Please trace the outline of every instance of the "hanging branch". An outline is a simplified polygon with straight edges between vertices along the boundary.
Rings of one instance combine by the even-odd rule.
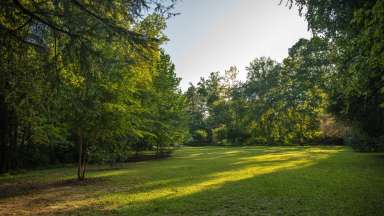
[[[41,23],[42,23],[55,30],[63,33],[68,35],[72,37],[79,37],[79,35],[73,33],[61,28],[50,22],[41,18],[42,17],[37,16],[31,11],[26,8],[17,0],[13,0],[14,3],[20,10],[31,18]]]

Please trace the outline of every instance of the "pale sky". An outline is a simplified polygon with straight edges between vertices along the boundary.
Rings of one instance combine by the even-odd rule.
[[[245,79],[246,75],[245,67],[256,57],[266,56],[276,60],[280,61],[288,55],[288,50],[299,38],[310,38],[311,34],[307,30],[307,25],[303,17],[299,16],[296,8],[289,9],[284,5],[279,5],[280,0],[183,0],[177,4],[175,12],[180,12],[181,14],[168,20],[168,26],[165,32],[170,40],[164,47],[171,56],[176,66],[176,74],[182,78],[181,88],[186,91],[189,82],[196,84],[202,76],[208,76],[210,72],[219,71],[223,72],[231,66],[236,66],[240,71],[240,79]]]

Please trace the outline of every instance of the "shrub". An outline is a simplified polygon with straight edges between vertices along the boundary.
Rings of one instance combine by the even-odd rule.
[[[202,129],[198,129],[193,132],[192,137],[191,143],[195,143],[200,145],[204,144],[208,142],[208,134],[206,130]]]
[[[376,137],[371,137],[366,134],[360,130],[355,128],[354,128],[345,136],[344,141],[345,144],[350,146],[357,151],[364,152],[369,152],[384,151],[384,136]]]

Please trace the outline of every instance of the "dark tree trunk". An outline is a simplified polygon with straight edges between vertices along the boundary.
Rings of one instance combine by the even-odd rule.
[[[8,171],[7,167],[7,163],[8,147],[7,149],[8,141],[8,115],[4,101],[4,98],[2,94],[0,96],[0,173],[2,173]]]
[[[88,156],[87,152],[88,144],[86,141],[83,149],[83,160],[82,164],[83,163],[82,173],[81,173],[83,181],[85,179],[85,175],[87,164]]]
[[[83,133],[81,129],[79,129],[78,132],[78,139],[79,151],[78,155],[79,153],[78,164],[78,170],[77,175],[79,181],[83,180],[82,173],[83,152],[84,151],[83,148],[84,147],[83,144]]]
[[[7,168],[8,170],[12,170],[16,169],[17,160],[16,156],[17,146],[17,129],[18,129],[16,113],[14,110],[10,110],[12,111],[8,112],[8,123],[7,127],[8,133],[8,137],[7,142],[8,140],[8,153]]]
[[[12,161],[12,169],[14,169],[14,170],[18,168],[20,158],[18,156],[18,128],[19,130],[17,119],[15,114],[13,121],[14,119],[14,122],[12,130],[13,130],[12,137],[12,142],[11,140],[12,146],[12,158],[13,156],[11,163]]]
[[[87,144],[88,143],[84,142],[84,134],[81,128],[78,131],[78,136],[79,152],[78,165],[78,169],[77,176],[79,181],[81,181],[85,179],[86,166],[87,162]]]
[[[20,132],[21,132],[21,134],[20,143],[18,148],[19,154],[18,156],[23,158],[23,160],[20,161],[19,165],[20,167],[24,167],[25,165],[25,159],[24,161],[25,155],[26,157],[25,148],[26,137],[27,129],[25,125]]]

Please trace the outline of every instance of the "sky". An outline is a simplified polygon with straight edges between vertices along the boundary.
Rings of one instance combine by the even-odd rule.
[[[245,68],[254,58],[265,56],[280,61],[288,55],[288,49],[301,38],[310,38],[311,34],[307,29],[307,24],[302,16],[300,17],[296,8],[289,9],[284,5],[279,5],[280,0],[183,0],[177,3],[175,11],[181,14],[168,19],[165,35],[170,39],[163,47],[170,56],[176,67],[176,74],[182,78],[181,87],[185,91],[188,87],[190,82],[196,84],[202,76],[206,77],[212,72],[219,71],[223,72],[231,66],[235,66],[240,70],[239,79],[244,80],[246,76]]]

